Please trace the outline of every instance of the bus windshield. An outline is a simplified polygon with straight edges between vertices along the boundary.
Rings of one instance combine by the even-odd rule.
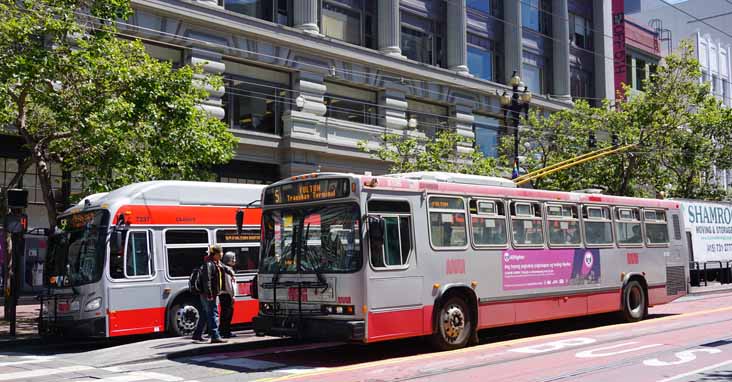
[[[102,274],[106,249],[106,240],[109,222],[109,213],[104,210],[99,210],[70,215],[60,218],[57,232],[50,238],[45,275],[45,281],[49,287],[65,287],[78,286],[95,282],[99,280]]]
[[[362,265],[360,228],[361,226],[359,208],[355,203],[335,204],[267,210],[264,214],[264,248],[259,271],[263,273],[341,273],[358,271]]]

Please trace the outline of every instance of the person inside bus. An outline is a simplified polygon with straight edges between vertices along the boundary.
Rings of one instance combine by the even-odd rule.
[[[204,328],[208,325],[209,331],[211,335],[211,343],[225,343],[226,341],[222,339],[218,329],[218,313],[217,298],[223,288],[224,278],[224,271],[221,263],[222,253],[222,248],[218,245],[212,245],[209,250],[209,254],[202,267],[200,276],[202,290],[200,296],[204,319],[199,319],[195,330],[192,339],[197,342],[203,342],[202,336]]]
[[[224,279],[223,287],[219,295],[219,302],[221,306],[220,326],[219,329],[220,333],[223,338],[231,338],[237,336],[231,332],[231,322],[233,317],[236,285],[236,281],[234,268],[236,263],[236,254],[230,251],[225,253],[222,259],[222,268],[224,271]]]
[[[632,229],[633,235],[626,240],[625,243],[631,244],[635,244],[642,243],[641,232],[641,230],[640,225],[633,225]]]

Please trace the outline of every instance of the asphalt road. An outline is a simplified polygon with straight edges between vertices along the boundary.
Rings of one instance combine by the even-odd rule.
[[[366,345],[349,345],[330,343],[311,344],[269,339],[255,339],[234,351],[212,348],[209,354],[170,353],[167,357],[130,356],[137,346],[151,348],[154,340],[96,349],[67,347],[64,351],[43,352],[36,348],[0,349],[0,381],[38,381],[121,382],[148,381],[180,382],[189,381],[441,381],[669,381],[732,381],[732,292],[701,296],[692,296],[650,310],[651,319],[633,324],[621,324],[612,314],[491,330],[481,332],[481,345],[450,352],[432,352],[425,340],[415,339]],[[117,363],[101,363],[102,355],[109,359],[116,351],[119,355]]]

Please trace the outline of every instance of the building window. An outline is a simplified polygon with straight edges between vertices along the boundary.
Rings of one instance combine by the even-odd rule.
[[[543,0],[516,0],[521,1],[522,23],[523,27],[534,31],[546,34],[549,33],[549,18],[551,14],[549,3]]]
[[[225,103],[226,120],[232,128],[272,134],[281,134],[281,116],[287,107],[289,96],[290,77],[289,73],[281,72],[231,61],[225,61],[226,69],[226,89],[227,93],[224,99]]]
[[[535,65],[524,63],[522,66],[522,79],[525,84],[529,90],[537,94],[545,94],[542,84],[543,74],[543,70],[539,67]]]
[[[643,59],[635,58],[635,65],[634,65],[636,85],[633,87],[640,91],[644,91],[645,87],[644,81],[647,77],[646,72],[646,63]]]
[[[490,13],[490,5],[489,1],[483,0],[467,0],[467,7],[487,13]]]
[[[493,80],[494,76],[495,58],[493,46],[493,42],[491,40],[469,33],[468,32],[467,38],[468,42],[467,53],[468,66],[470,73],[479,78],[487,80]]]
[[[375,91],[368,90],[337,83],[326,81],[326,89],[325,100],[327,107],[327,117],[337,119],[364,124],[377,124],[377,111],[376,107],[377,99],[377,95]]]
[[[591,21],[581,16],[569,13],[569,17],[570,35],[572,38],[574,45],[580,48],[587,49],[592,49],[592,38],[591,33],[592,29],[591,25]]]
[[[291,0],[224,0],[223,3],[226,10],[265,20],[284,25],[291,25],[291,21],[290,16],[292,7]]]
[[[423,132],[426,136],[431,138],[435,136],[436,132],[448,128],[448,110],[447,106],[440,105],[408,98],[407,99],[407,106],[408,104],[407,117],[408,120],[415,119],[417,123],[417,129]]]
[[[445,33],[443,29],[443,24],[436,20],[423,17],[402,11],[401,43],[402,53],[409,59],[431,65],[444,66],[444,41],[442,37]],[[435,16],[436,17],[445,12],[438,12]]]
[[[473,125],[475,137],[475,148],[481,152],[487,157],[497,157],[497,150],[499,142],[500,121],[496,118],[477,114],[474,114],[474,125]]]
[[[625,84],[628,85],[632,87],[634,86],[633,79],[633,60],[631,56],[630,55],[626,55],[626,75]]]
[[[347,42],[352,44],[375,48],[375,19],[374,15],[375,9],[375,2],[371,1],[353,0],[324,0],[321,15],[322,30],[324,35]]]
[[[592,74],[575,67],[570,67],[570,80],[571,94],[574,99],[587,99],[591,97],[592,81]]]
[[[156,59],[160,61],[165,61],[170,62],[173,68],[180,68],[183,64],[183,51],[182,49],[160,44],[154,44],[144,41],[143,40],[143,45],[146,52],[149,56]]]

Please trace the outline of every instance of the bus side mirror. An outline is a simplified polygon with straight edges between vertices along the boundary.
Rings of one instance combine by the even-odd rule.
[[[383,217],[369,216],[368,220],[369,238],[373,247],[382,247],[384,240],[384,227],[385,225]]]
[[[110,252],[113,254],[118,254],[123,252],[124,239],[126,235],[126,231],[119,230],[115,230],[112,232],[112,236]]]
[[[237,234],[241,234],[244,218],[244,210],[239,208],[236,212],[235,216],[235,220],[236,224]]]

